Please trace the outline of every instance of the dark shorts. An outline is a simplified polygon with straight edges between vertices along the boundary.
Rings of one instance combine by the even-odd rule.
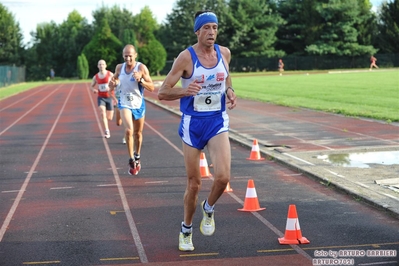
[[[109,98],[98,97],[98,106],[103,106],[101,105],[105,106],[107,111],[111,111],[114,110],[113,100],[110,96]]]

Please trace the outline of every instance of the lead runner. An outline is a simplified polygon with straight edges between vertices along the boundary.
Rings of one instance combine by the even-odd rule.
[[[200,161],[200,153],[206,146],[214,166],[214,180],[209,195],[200,205],[203,216],[200,226],[200,230],[203,235],[210,236],[215,232],[214,205],[223,193],[230,179],[231,161],[231,153],[228,133],[229,127],[229,119],[225,105],[230,104],[229,109],[234,109],[237,100],[229,73],[229,65],[231,58],[231,54],[228,48],[215,43],[218,31],[218,20],[216,14],[211,11],[198,11],[195,15],[194,32],[197,36],[197,43],[191,46],[180,53],[163,83],[158,93],[159,100],[166,100],[170,101],[180,99],[180,108],[182,116],[179,128],[179,134],[182,140],[185,165],[187,177],[187,184],[184,196],[184,218],[179,236],[179,248],[182,252],[195,250],[192,241],[192,223],[197,204],[198,196],[201,186]],[[174,86],[181,80],[182,88]]]

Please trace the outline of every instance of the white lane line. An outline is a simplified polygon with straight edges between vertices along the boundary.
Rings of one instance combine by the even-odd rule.
[[[117,186],[117,184],[101,184],[96,186],[100,187],[104,187],[113,186]]]
[[[46,138],[27,176],[24,181],[20,190],[17,196],[0,229],[0,242],[1,242],[8,227],[16,210],[29,183],[34,171],[38,164],[53,132],[58,122],[73,91],[75,86],[73,86],[65,100],[63,105]],[[24,116],[28,114],[28,113],[35,108],[31,108],[31,109],[16,121],[13,125],[18,121]],[[41,101],[38,103],[40,103],[49,96],[57,90],[55,90],[51,93]],[[11,124],[7,129],[0,133],[0,135],[12,126]]]
[[[0,193],[16,193],[21,191],[19,190],[12,190],[8,191],[3,191]]]
[[[71,189],[75,187],[52,187],[54,188],[50,188],[50,190],[58,190],[67,189]]]
[[[103,142],[112,170],[117,186],[118,190],[125,213],[133,239],[139,255],[141,263],[148,263],[148,259],[141,241],[139,233],[132,215],[131,210],[129,206],[117,169],[111,153],[108,143],[105,138],[102,138]],[[95,106],[92,96],[92,94],[86,84],[86,90],[90,99],[93,111],[95,115],[98,127],[100,132],[103,132],[101,123],[98,115],[97,106]]]
[[[54,90],[53,90],[45,97],[29,110],[24,114],[17,119],[10,125],[2,131],[0,132],[0,136],[9,129],[17,123],[23,118],[27,115],[34,109],[39,106],[49,97],[56,92],[58,88]]]
[[[25,97],[18,99],[20,100],[15,101],[11,104],[10,104],[7,106],[3,107],[0,111],[1,112],[19,103],[20,102],[22,102],[29,98],[33,95],[38,93],[45,89],[45,88],[49,86],[50,85],[46,85],[44,86],[40,89],[34,90],[36,91],[30,94]],[[10,95],[10,97],[14,95],[16,95],[14,94],[12,95]]]
[[[145,182],[145,184],[156,184],[163,183],[167,183],[170,181],[148,181],[150,182]]]
[[[285,234],[280,231],[272,224],[266,219],[256,212],[251,212],[252,214],[264,224],[276,234],[277,236],[281,237],[285,236],[283,235]],[[184,155],[182,150],[181,150],[171,142],[159,132],[152,127],[146,122],[145,123],[146,125],[163,139],[182,155]],[[308,255],[305,251],[298,246],[296,245],[289,245],[299,254],[300,254],[306,258],[311,261],[312,257]],[[228,195],[230,196],[243,206],[244,202],[233,193],[235,192],[229,192]],[[214,178],[210,176],[209,180],[214,180]]]

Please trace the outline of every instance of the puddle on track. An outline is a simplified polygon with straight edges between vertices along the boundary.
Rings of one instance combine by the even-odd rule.
[[[399,151],[380,151],[380,152],[348,153],[339,154],[321,155],[317,156],[317,158],[330,163],[336,166],[350,167],[365,168],[370,168],[374,164],[384,165],[388,165],[399,164]]]

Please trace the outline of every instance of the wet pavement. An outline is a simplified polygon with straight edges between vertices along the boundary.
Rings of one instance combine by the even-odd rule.
[[[302,174],[314,179],[326,186],[332,187],[353,196],[354,200],[360,201],[378,208],[399,219],[399,123],[389,123],[368,119],[354,118],[302,108],[296,108],[280,106],[243,99],[239,99],[237,107],[229,112],[230,121],[230,139],[251,149],[254,145],[254,140],[257,140],[261,156],[278,162],[296,170]],[[179,101],[158,101],[156,89],[153,93],[146,92],[146,100],[180,116]],[[155,86],[161,86],[158,81]]]

